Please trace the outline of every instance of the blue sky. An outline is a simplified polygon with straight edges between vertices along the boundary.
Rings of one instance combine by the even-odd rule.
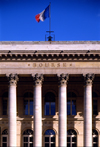
[[[43,22],[41,22],[37,23],[35,19],[35,15],[39,13],[45,9],[49,4],[50,1],[51,3],[51,30],[54,31],[55,37],[55,41],[79,41],[83,40],[84,41],[88,40],[92,41],[96,40],[100,40],[100,0],[48,0],[0,0],[0,41],[45,41],[45,35],[47,30],[48,32],[49,28],[49,18],[48,18]]]

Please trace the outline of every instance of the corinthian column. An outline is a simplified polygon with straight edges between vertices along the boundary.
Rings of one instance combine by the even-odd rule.
[[[8,104],[8,123],[9,127],[8,132],[9,135],[8,140],[8,146],[11,147],[16,147],[16,134],[17,136],[16,131],[16,126],[17,128],[16,123],[16,87],[18,78],[17,74],[10,74],[8,78],[9,80],[9,96],[8,100],[9,98],[8,102],[9,106]]]
[[[94,78],[94,74],[86,74],[85,78],[85,82],[84,97],[84,146],[87,147],[92,147],[92,81]]]
[[[61,74],[59,78],[59,147],[66,147],[67,143],[66,145],[67,141],[67,93],[66,95],[67,91],[67,87],[66,89],[67,86],[68,76],[69,78],[68,74]]]
[[[41,74],[36,74],[34,77],[35,84],[34,91],[34,147],[42,147],[42,105],[41,107],[42,103],[41,100],[42,102],[42,93],[41,86],[42,88],[43,75]]]

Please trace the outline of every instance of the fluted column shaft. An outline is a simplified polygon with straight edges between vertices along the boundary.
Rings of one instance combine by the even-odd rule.
[[[34,77],[35,82],[34,93],[34,147],[42,147],[42,93],[41,89],[42,85],[43,75],[36,74]]]
[[[9,135],[8,140],[8,146],[11,147],[16,147],[16,134],[17,136],[16,131],[16,126],[17,128],[16,123],[16,88],[18,77],[16,74],[10,74],[8,78],[9,78],[9,93],[8,98],[9,96],[8,101],[8,126],[9,124],[8,132]]]
[[[94,75],[92,74],[87,74],[85,80],[84,96],[84,146],[86,147],[90,147],[91,146],[92,147],[92,80],[94,79]]]
[[[67,139],[67,93],[66,89],[67,91],[66,84],[67,86],[68,75],[62,74],[61,74],[59,78],[59,147],[66,147]]]

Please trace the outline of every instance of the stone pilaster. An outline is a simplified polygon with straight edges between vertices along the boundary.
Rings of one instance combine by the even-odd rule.
[[[8,138],[9,142],[8,140],[8,146],[11,147],[15,147],[16,145],[16,140],[17,136],[16,129],[17,128],[16,124],[17,126],[16,121],[16,89],[18,78],[17,74],[10,74],[8,78],[9,80],[9,93],[8,98],[9,96],[8,101],[8,126],[9,124],[8,134],[9,134]]]
[[[67,82],[69,77],[68,74],[61,74],[59,77],[59,147],[66,147],[67,143]]]
[[[42,92],[41,88],[42,88],[43,75],[41,74],[37,74],[33,77],[35,85],[34,88],[34,147],[41,147],[42,145]]]
[[[85,147],[89,147],[92,146],[92,82],[94,78],[94,74],[86,74],[85,78],[85,82],[84,95],[84,145]]]

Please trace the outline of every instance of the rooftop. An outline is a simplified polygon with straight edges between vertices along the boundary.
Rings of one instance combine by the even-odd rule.
[[[100,41],[0,41],[0,45],[4,45],[2,44],[9,45],[7,44],[18,45],[16,44],[23,45],[28,44],[32,45],[41,44],[39,45],[43,44],[47,44],[45,45],[50,44],[54,44],[52,45],[57,44],[100,44]]]

